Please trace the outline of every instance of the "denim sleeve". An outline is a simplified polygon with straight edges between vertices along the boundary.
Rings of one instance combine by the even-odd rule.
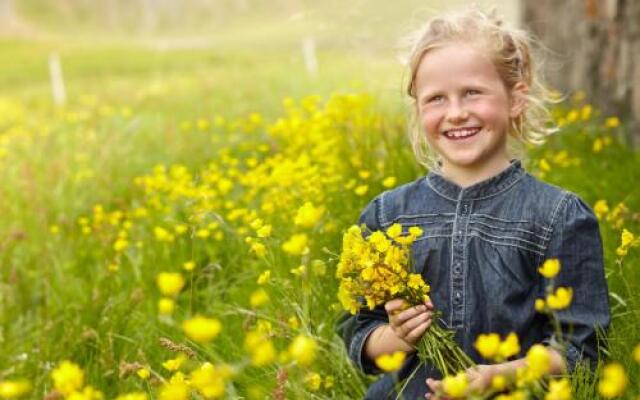
[[[592,210],[574,194],[569,193],[561,201],[554,216],[553,233],[546,254],[546,259],[557,258],[561,261],[561,272],[556,276],[554,288],[564,286],[573,288],[573,300],[567,309],[556,311],[556,315],[560,324],[566,353],[565,355],[569,372],[573,371],[577,362],[586,359],[593,368],[598,358],[598,329],[605,334],[610,322],[610,312],[608,298],[608,289],[605,276],[602,245],[598,222]],[[558,343],[553,327],[550,325],[545,328],[546,343],[552,345]],[[545,280],[545,286],[549,282]]]
[[[369,335],[378,327],[384,324],[388,323],[388,317],[383,307],[379,306],[372,310],[365,306],[358,312],[354,315],[345,314],[337,326],[337,331],[344,341],[349,358],[366,374],[378,374],[382,372],[364,353],[364,345]],[[380,205],[378,197],[370,202],[361,214],[358,220],[358,225],[365,224],[371,231],[380,229],[379,210]]]

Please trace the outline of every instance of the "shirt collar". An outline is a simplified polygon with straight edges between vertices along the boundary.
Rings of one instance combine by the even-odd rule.
[[[503,191],[515,184],[525,173],[520,160],[511,160],[510,166],[496,175],[466,188],[463,188],[456,184],[448,180],[441,175],[432,171],[429,172],[426,177],[427,184],[433,188],[436,192],[445,197],[455,201],[462,199],[480,199],[486,197],[490,197]]]

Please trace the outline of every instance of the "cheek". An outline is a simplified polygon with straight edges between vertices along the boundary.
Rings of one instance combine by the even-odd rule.
[[[497,124],[495,123],[501,124],[508,123],[509,119],[509,113],[510,111],[506,104],[504,104],[501,102],[485,102],[477,105],[476,112],[488,123]]]
[[[423,133],[427,135],[427,137],[439,137],[439,123],[440,119],[436,113],[422,113],[420,117],[420,122]]]

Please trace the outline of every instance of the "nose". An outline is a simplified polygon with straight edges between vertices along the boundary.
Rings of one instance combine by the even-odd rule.
[[[461,102],[456,100],[457,101],[451,101],[448,106],[447,111],[446,117],[448,122],[457,123],[464,121],[468,118],[469,115],[468,112]]]

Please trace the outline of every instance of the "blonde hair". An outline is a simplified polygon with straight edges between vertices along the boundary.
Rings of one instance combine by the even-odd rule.
[[[542,144],[547,136],[558,130],[549,123],[553,120],[546,104],[554,101],[554,96],[544,85],[538,71],[539,66],[532,61],[533,46],[538,43],[525,31],[506,27],[494,12],[486,13],[475,7],[443,15],[430,20],[409,38],[410,48],[405,61],[410,70],[410,77],[407,87],[407,93],[412,98],[409,132],[409,138],[415,155],[419,163],[429,169],[439,170],[439,157],[427,143],[426,136],[420,127],[415,84],[417,70],[423,57],[431,50],[449,44],[463,42],[467,43],[480,42],[485,45],[489,55],[509,93],[520,82],[527,84],[526,106],[519,116],[511,120],[508,138],[508,147],[510,155],[519,158],[524,157],[524,148],[527,144],[534,145]]]

